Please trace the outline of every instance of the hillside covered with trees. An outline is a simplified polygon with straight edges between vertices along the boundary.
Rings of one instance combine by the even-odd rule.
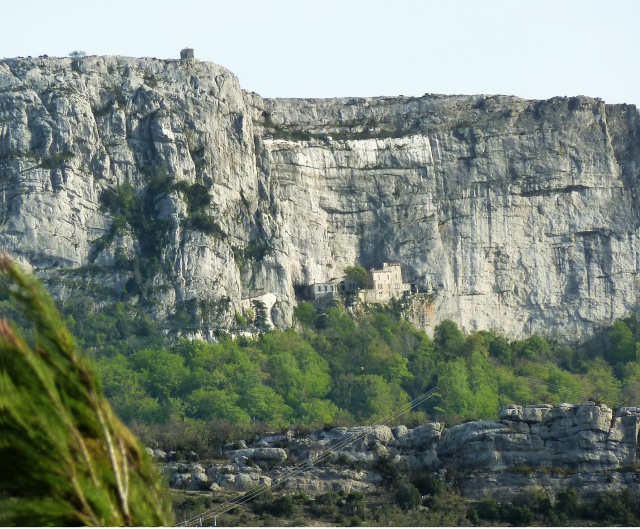
[[[432,340],[401,318],[402,305],[364,307],[354,311],[338,305],[319,312],[307,302],[296,307],[297,329],[273,330],[250,337],[220,336],[217,343],[171,339],[143,317],[133,317],[121,303],[100,312],[67,314],[67,324],[74,327],[102,373],[102,387],[118,414],[144,436],[185,448],[196,443],[215,452],[216,444],[261,428],[294,427],[302,429],[320,425],[360,423],[381,420],[437,384],[440,393],[401,419],[412,424],[432,417],[451,422],[494,416],[504,403],[576,401],[588,397],[613,405],[635,402],[638,392],[638,368],[635,317],[617,322],[605,338],[609,349],[604,359],[587,346],[578,350],[552,343],[537,335],[514,343],[492,332],[482,331],[465,336],[451,320],[440,323]],[[271,492],[259,495],[241,509],[231,509],[224,521],[233,524],[267,524],[283,517],[304,526],[309,518],[342,524],[408,525],[565,524],[572,520],[633,525],[638,521],[637,505],[629,492],[601,494],[596,502],[580,502],[574,488],[560,491],[554,501],[542,492],[521,495],[502,505],[491,499],[468,503],[455,494],[455,472],[445,484],[428,474],[403,475],[384,457],[375,464],[383,480],[381,490],[368,499],[360,492],[323,494],[312,500],[303,494],[274,496]],[[74,340],[39,285],[5,264],[20,288],[3,278],[4,299],[0,306],[25,328],[24,341],[5,322],[3,348],[9,380],[19,381],[28,370],[13,364],[18,357],[35,367],[40,361],[51,365],[64,401],[75,407],[78,386],[87,385],[93,406],[102,392],[91,374],[91,362],[76,355]],[[56,519],[89,520],[89,516],[119,516],[116,509],[99,498],[97,488],[82,512],[73,512],[74,493],[41,473],[37,464],[17,484],[3,480],[3,506],[18,520],[48,522],[54,505],[64,506]],[[45,437],[49,445],[28,434],[29,444],[15,440],[2,451],[5,466],[19,462],[7,448],[20,449],[22,459],[45,446],[53,446],[52,465],[66,462],[74,440],[67,435]],[[49,414],[25,414],[20,424],[35,428],[47,423],[42,435],[61,431],[59,399],[41,400],[30,390],[32,403],[54,404]],[[174,492],[174,508],[183,519],[225,499]],[[22,397],[25,385],[10,385],[9,409],[19,411],[31,400]],[[99,438],[101,434],[85,424],[80,426],[87,439]],[[89,409],[84,404],[67,419],[74,421]],[[77,371],[59,370],[58,361],[73,366]],[[19,435],[12,411],[11,436]],[[130,439],[132,453],[141,460],[135,441]],[[145,460],[141,473],[148,479],[149,467]],[[115,486],[107,474],[106,492]],[[162,499],[163,513],[151,515],[169,517]],[[38,482],[37,491],[25,485]],[[126,434],[114,417],[113,425]],[[43,496],[43,484],[52,489]]]
[[[618,322],[599,343],[573,348],[537,335],[516,342],[488,330],[464,335],[453,321],[442,321],[431,338],[403,319],[400,301],[384,306],[347,307],[339,303],[318,312],[309,302],[301,302],[295,310],[296,328],[284,330],[260,330],[258,319],[239,321],[239,326],[254,331],[254,335],[219,335],[217,343],[172,338],[175,334],[162,332],[151,319],[121,302],[91,310],[88,298],[81,303],[63,305],[69,327],[96,362],[105,392],[120,418],[143,433],[179,431],[196,437],[206,445],[211,445],[211,436],[256,429],[369,423],[384,418],[436,385],[440,396],[428,400],[401,419],[408,424],[437,419],[449,424],[474,419],[495,417],[503,404],[557,403],[596,400],[613,407],[635,402],[640,392],[640,364],[636,357],[636,322],[633,316]]]

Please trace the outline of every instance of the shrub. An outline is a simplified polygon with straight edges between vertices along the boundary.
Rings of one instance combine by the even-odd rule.
[[[571,487],[569,487],[558,492],[556,503],[556,509],[560,511],[569,517],[574,517],[578,515],[580,510],[579,495],[576,489]]]
[[[501,518],[505,521],[517,526],[529,526],[534,519],[534,515],[528,506],[524,505],[509,504],[503,508],[503,510]]]
[[[381,476],[383,484],[389,487],[395,487],[400,481],[400,474],[395,464],[387,457],[380,457],[374,466],[374,470]]]
[[[635,493],[628,489],[620,493],[617,493],[609,491],[602,493],[595,501],[584,506],[583,511],[584,517],[599,522],[603,522],[603,525],[613,525],[632,526],[637,525],[637,519],[634,510],[637,512]]]
[[[300,302],[294,309],[294,318],[302,324],[311,327],[314,325],[317,317],[315,310],[312,304],[308,302]]]
[[[367,509],[366,507],[364,494],[360,492],[353,491],[346,496],[345,501],[344,511],[347,515],[351,515],[355,517],[359,516],[362,517],[365,515]]]
[[[411,481],[412,485],[423,495],[429,495],[436,496],[442,492],[442,484],[439,479],[432,474],[428,473],[424,473],[414,477]]]
[[[467,511],[466,516],[466,518],[474,525],[480,525],[481,521],[480,517],[476,508],[471,508]]]
[[[480,519],[490,521],[498,521],[500,518],[500,505],[495,499],[491,498],[486,498],[477,503],[475,508]]]
[[[409,483],[400,486],[395,494],[395,500],[400,507],[406,510],[413,509],[420,506],[422,498],[419,490],[413,485]]]

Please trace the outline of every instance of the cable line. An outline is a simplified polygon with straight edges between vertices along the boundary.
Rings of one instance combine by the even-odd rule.
[[[314,460],[308,460],[296,467],[286,474],[277,478],[271,485],[264,485],[245,495],[231,500],[220,506],[210,509],[202,514],[210,518],[213,511],[217,509],[221,510],[214,515],[224,514],[235,507],[253,499],[263,493],[280,484],[287,479],[296,476],[312,467],[317,463],[321,462],[340,449],[365,437],[369,433],[365,431],[356,433],[329,449],[316,456]],[[383,424],[400,416],[419,404],[426,400],[434,394],[437,388],[433,388],[432,390],[418,397],[408,404],[404,406],[394,413],[384,418],[380,421],[371,421],[379,424]],[[195,517],[182,523],[190,524],[199,517]],[[229,504],[229,508],[223,508]]]
[[[189,526],[196,523],[200,523],[209,519],[214,519],[236,507],[252,500],[281,484],[288,479],[296,476],[322,462],[343,448],[364,438],[369,433],[364,431],[355,433],[328,449],[300,464],[273,480],[270,485],[263,485],[226,502],[219,506],[207,510],[183,522],[176,526]],[[363,426],[355,428],[365,428],[377,425],[383,425],[400,417],[416,406],[426,401],[435,394],[438,388],[434,387],[393,413],[378,421],[371,421]],[[589,400],[591,396],[586,392],[555,383],[542,381],[521,375],[514,376],[524,380],[533,385],[544,386],[554,391],[565,390],[574,395]],[[619,404],[623,401],[617,401],[613,404]]]
[[[284,475],[279,476],[269,485],[263,485],[243,495],[228,501],[221,505],[207,510],[175,526],[188,526],[202,520],[206,521],[225,513],[234,508],[256,498],[262,494],[281,484],[286,480],[292,478],[322,462],[336,452],[349,445],[358,441],[367,436],[369,432],[364,431],[354,433],[349,437],[341,441],[329,449],[325,450],[312,459],[311,458],[303,463],[295,467]],[[435,387],[421,395],[395,412],[378,421],[372,421],[359,429],[370,426],[383,425],[398,418],[406,413],[416,406],[424,402],[436,393],[438,387]]]

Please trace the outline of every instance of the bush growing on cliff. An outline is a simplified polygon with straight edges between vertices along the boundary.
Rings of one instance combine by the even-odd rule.
[[[452,358],[459,356],[462,351],[465,342],[465,338],[463,334],[459,329],[456,323],[451,320],[445,320],[435,327],[434,342],[438,351],[442,356]]]
[[[366,279],[368,274],[365,268],[356,264],[355,266],[347,266],[344,271],[346,281],[350,281],[354,283],[358,289],[363,289],[366,285]]]

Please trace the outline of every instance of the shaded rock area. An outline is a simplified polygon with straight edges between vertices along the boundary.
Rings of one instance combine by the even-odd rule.
[[[296,288],[340,276],[347,265],[379,266],[384,261],[401,262],[405,279],[431,295],[411,305],[411,320],[429,332],[443,319],[453,319],[466,331],[491,328],[513,337],[558,330],[576,340],[589,337],[636,307],[639,237],[640,112],[632,105],[606,105],[602,100],[585,97],[558,97],[543,101],[488,95],[312,99],[267,99],[242,90],[236,76],[220,66],[205,62],[92,56],[80,58],[21,58],[0,60],[0,245],[43,278],[62,302],[92,288],[116,300],[141,301],[156,320],[164,322],[179,309],[190,313],[193,335],[211,339],[216,329],[234,327],[234,315],[255,300],[265,303],[268,325],[291,325]],[[138,205],[144,203],[147,224],[123,217],[103,198],[129,184]]]
[[[245,491],[260,485],[271,485],[276,489],[313,495],[334,491],[372,491],[383,482],[377,467],[381,459],[390,460],[401,470],[412,472],[436,472],[443,479],[455,479],[464,495],[472,499],[479,499],[487,495],[505,499],[528,486],[538,486],[551,494],[568,486],[575,487],[585,498],[605,490],[619,491],[626,487],[637,489],[639,481],[636,473],[640,410],[634,407],[620,408],[614,413],[605,405],[587,402],[578,404],[507,406],[500,412],[498,421],[480,420],[445,428],[442,423],[429,423],[410,429],[402,425],[391,428],[382,425],[314,431],[307,436],[297,438],[291,433],[263,437],[252,446],[226,451],[230,462],[210,464],[165,463],[162,467],[172,487],[196,490],[224,490]]]

